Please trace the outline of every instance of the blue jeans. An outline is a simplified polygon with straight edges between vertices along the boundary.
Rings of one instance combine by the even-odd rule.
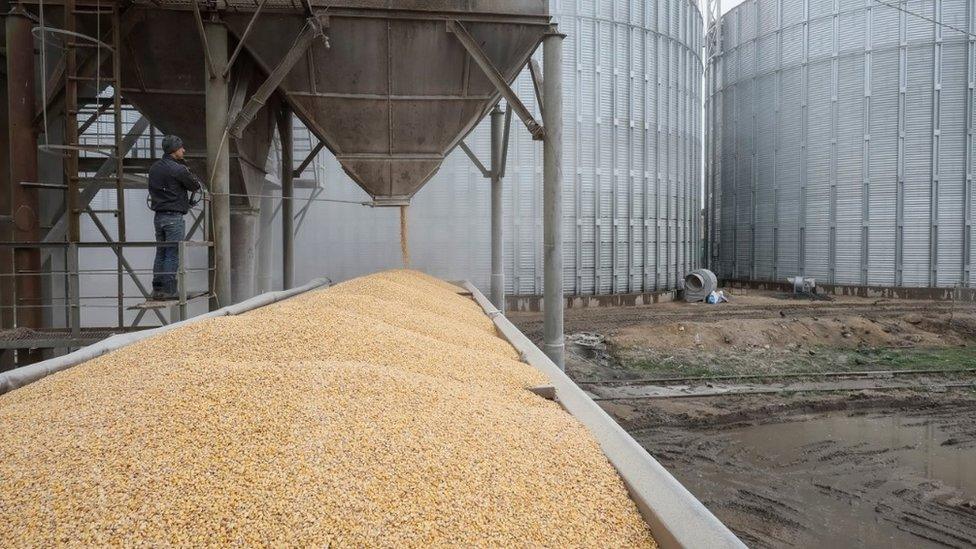
[[[153,268],[153,279],[152,283],[153,291],[173,295],[177,294],[177,282],[176,273],[178,269],[179,253],[177,244],[157,247]],[[157,212],[154,217],[155,236],[157,242],[178,242],[183,240],[185,236],[185,223],[182,213]]]

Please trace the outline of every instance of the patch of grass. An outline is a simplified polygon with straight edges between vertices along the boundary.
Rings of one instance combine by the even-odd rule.
[[[703,377],[713,375],[721,375],[721,372],[710,368],[708,364],[698,363],[685,357],[680,357],[672,355],[649,357],[624,362],[625,366],[635,370],[650,373],[664,377],[670,376],[679,377]]]
[[[859,352],[864,358],[865,365],[869,365],[874,369],[890,369],[894,370],[911,369],[963,369],[976,368],[976,348],[966,347],[946,347],[940,348],[884,349],[877,349]]]
[[[680,350],[667,353],[638,349],[629,349],[612,357],[623,367],[634,371],[635,375],[669,377],[701,377],[727,375],[777,374],[808,372],[892,370],[940,370],[976,368],[976,347],[905,348],[842,349],[822,347],[793,351],[780,349],[772,350],[744,349],[717,353]]]

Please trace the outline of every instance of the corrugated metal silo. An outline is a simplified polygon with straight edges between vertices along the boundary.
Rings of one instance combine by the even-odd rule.
[[[686,0],[588,0],[582,1],[556,0],[549,6],[566,36],[564,94],[564,228],[565,292],[569,294],[637,293],[674,288],[685,272],[697,265],[699,193],[701,174],[701,97],[703,22],[698,6]],[[438,173],[414,198],[410,207],[410,255],[414,266],[448,278],[467,278],[486,289],[489,281],[489,183],[458,148],[448,158]],[[301,248],[324,250],[313,257],[297,257],[299,274],[318,272],[340,279],[399,264],[398,212],[378,209],[365,212],[359,207],[340,204],[317,204],[299,238]],[[506,293],[531,296],[542,293],[542,148],[515,118],[504,185]],[[366,199],[341,172],[333,158],[327,158],[329,198]],[[489,162],[489,123],[487,119],[465,139],[483,161]],[[526,69],[514,85],[520,96],[538,116],[531,79]]]
[[[801,273],[834,284],[919,287],[943,287],[970,284],[973,104],[976,46],[976,5],[973,0],[912,0],[905,2],[818,0],[748,0],[722,16],[720,48],[711,55],[706,77],[707,153],[711,165],[706,184],[709,218],[709,263],[719,276],[731,279],[776,280]]]

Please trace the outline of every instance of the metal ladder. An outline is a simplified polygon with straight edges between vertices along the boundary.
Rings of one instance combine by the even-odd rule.
[[[82,214],[87,213],[106,240],[110,239],[107,229],[99,218],[99,214],[112,214],[116,217],[117,242],[125,242],[124,151],[122,147],[122,123],[120,37],[120,12],[117,2],[110,2],[111,6],[78,7],[75,0],[64,0],[65,118],[65,162],[66,171],[69,259],[74,274],[78,271],[77,243],[81,241],[80,227]],[[81,183],[98,186],[105,182],[114,182],[116,202],[113,209],[95,211],[88,205],[80,205]],[[101,169],[90,176],[81,176],[79,172],[79,159],[82,152],[100,153],[114,159],[114,170]],[[105,117],[111,118],[114,140],[111,145],[82,143],[82,136],[87,129],[94,125],[98,128]],[[79,126],[78,115],[82,113],[78,99],[79,84],[89,83],[95,89],[96,105],[93,113]],[[115,249],[117,264],[118,326],[124,327],[123,249]],[[73,328],[80,327],[80,310],[77,274],[69,284],[73,300],[71,324]],[[79,54],[83,52],[88,52],[86,59],[88,64],[94,63],[94,69],[82,75]],[[79,33],[81,21],[87,21],[96,31],[97,36],[93,37]],[[111,103],[100,101],[103,85],[113,90]],[[111,74],[105,76],[103,68],[106,52],[110,58]],[[109,36],[102,32],[107,27]],[[107,45],[103,38],[110,38]],[[108,26],[103,24],[108,17]]]

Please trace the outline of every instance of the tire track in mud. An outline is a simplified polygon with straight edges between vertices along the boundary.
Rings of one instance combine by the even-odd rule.
[[[699,417],[666,414],[662,421],[632,432],[640,442],[749,545],[754,547],[813,546],[826,545],[880,547],[902,546],[969,547],[976,545],[976,494],[966,493],[937,479],[930,479],[909,466],[906,456],[918,451],[922,443],[900,442],[884,447],[864,441],[820,439],[797,444],[778,453],[757,447],[741,433],[765,425],[784,425],[791,431],[804,431],[804,423],[825,416],[820,414],[770,416],[759,407],[749,410],[747,405],[737,412],[737,422],[713,424]],[[888,398],[879,400],[879,407],[831,413],[846,418],[881,418],[896,413],[907,428],[936,433],[934,445],[946,449],[939,442],[972,430],[976,424],[976,399],[958,399],[943,406],[933,401],[921,403],[921,409],[908,407],[890,408]],[[958,449],[976,456],[976,442]],[[728,411],[716,416],[731,419]]]

